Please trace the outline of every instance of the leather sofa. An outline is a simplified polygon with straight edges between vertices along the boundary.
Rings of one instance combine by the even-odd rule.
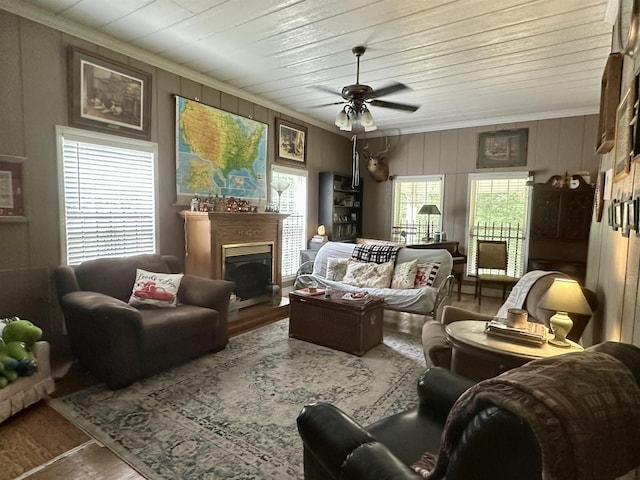
[[[445,331],[445,326],[450,323],[461,320],[474,320],[486,322],[491,320],[496,315],[501,316],[506,316],[506,309],[513,307],[522,308],[528,311],[528,321],[542,323],[549,327],[549,318],[557,312],[539,308],[538,304],[544,294],[551,286],[555,278],[571,278],[564,273],[551,271],[534,271],[526,273],[517,284],[509,297],[494,316],[480,313],[449,305],[445,306],[439,319],[425,321],[422,330],[422,337],[423,349],[427,367],[436,366],[451,368],[451,362],[452,346],[448,343]],[[571,314],[574,326],[567,336],[569,340],[578,342],[592,316]],[[528,277],[534,277],[535,280],[527,291],[523,304],[513,304],[513,298],[522,284],[526,283]],[[583,287],[583,292],[593,312],[598,308],[598,301],[595,293]]]
[[[224,349],[228,342],[227,320],[230,296],[236,285],[232,282],[186,275],[182,278],[177,295],[178,305],[174,308],[136,308],[128,303],[135,282],[137,269],[160,273],[179,273],[182,265],[176,256],[150,254],[119,258],[104,258],[85,262],[77,266],[60,266],[55,269],[57,291],[72,349],[81,366],[112,389],[124,387],[139,379],[203,354]]]
[[[398,480],[423,478],[411,467],[425,452],[432,452],[445,459],[426,478],[430,480],[538,480],[542,478],[613,479],[640,465],[640,452],[637,448],[640,435],[640,347],[615,342],[605,342],[583,352],[535,361],[494,378],[476,384],[445,369],[437,367],[430,368],[419,378],[417,386],[419,401],[417,408],[392,415],[364,428],[335,406],[325,403],[305,405],[297,419],[298,430],[303,443],[304,479],[309,480],[339,479],[344,480]],[[530,418],[526,420],[514,412],[519,408],[505,408],[477,394],[493,390],[494,399],[504,392],[494,387],[507,375],[516,374],[502,383],[510,383],[524,372],[544,386],[554,375],[555,366],[564,373],[559,384],[571,399],[580,398],[583,392],[589,391],[596,404],[578,401],[582,413],[587,412],[587,420],[572,426],[555,420],[564,419],[560,415],[538,423],[542,430],[532,431]],[[564,430],[578,430],[582,439],[587,439],[589,449],[578,449],[577,454],[596,464],[601,473],[595,475],[543,476],[553,472],[559,456],[558,468],[583,468],[571,455],[556,455],[553,448],[574,448],[571,442],[562,443]],[[599,378],[601,382],[607,382],[605,397],[620,391],[625,408],[613,405],[605,412],[598,393],[602,391],[601,383],[592,382],[592,376],[578,377],[587,357],[598,370],[603,360],[614,366],[625,382],[616,382],[605,372]],[[538,436],[545,437],[546,428],[560,434],[556,441],[538,442]],[[575,384],[566,390],[563,380],[568,376],[576,378]],[[576,409],[575,403],[567,403],[569,413]],[[520,411],[527,411],[536,405],[526,404]],[[462,406],[475,406],[469,415]],[[601,413],[607,414],[602,422],[595,421]]]

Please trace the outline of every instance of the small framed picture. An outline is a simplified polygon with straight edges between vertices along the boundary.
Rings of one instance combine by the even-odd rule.
[[[23,158],[10,156],[0,155],[0,220],[17,218],[25,216],[24,207]]]
[[[151,85],[151,75],[147,73],[90,52],[70,46],[68,50],[68,93],[69,121],[71,125],[119,135],[146,139],[150,139]]]
[[[279,162],[304,167],[306,166],[306,152],[307,128],[288,122],[276,117],[275,122],[276,127],[275,130],[276,139],[275,137],[276,152],[275,159]]]
[[[494,168],[507,167],[526,166],[527,162],[527,153],[528,131],[527,127],[522,129],[508,130],[480,133],[478,137],[478,147],[477,168]]]
[[[629,201],[622,201],[621,204],[622,214],[621,235],[624,237],[629,237],[631,228],[629,220]]]
[[[618,200],[614,200],[612,204],[613,223],[612,227],[614,231],[616,231],[623,226],[623,211],[622,202]]]

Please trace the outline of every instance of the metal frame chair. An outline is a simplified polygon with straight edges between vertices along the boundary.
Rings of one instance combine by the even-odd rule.
[[[475,295],[478,299],[478,304],[481,305],[482,289],[484,284],[493,284],[502,285],[503,293],[502,299],[506,299],[507,287],[510,289],[518,282],[519,277],[512,276],[507,274],[508,262],[508,257],[507,242],[499,240],[477,240],[476,274]],[[482,270],[487,271],[483,274]]]

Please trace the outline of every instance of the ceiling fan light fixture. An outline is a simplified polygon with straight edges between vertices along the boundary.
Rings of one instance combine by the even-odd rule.
[[[347,117],[347,121],[345,125],[341,126],[340,125],[340,130],[345,131],[352,131],[352,124],[351,119]]]
[[[335,125],[341,129],[341,130],[349,124],[351,123],[349,117],[346,112],[344,108],[343,110],[340,111],[335,120]]]
[[[377,125],[376,127],[375,123],[371,125],[363,125],[364,127],[365,132],[368,132],[377,130]]]
[[[366,131],[376,130],[376,125],[372,115],[365,105],[363,107],[362,112],[360,116],[360,124],[365,128],[365,132]],[[368,127],[371,130],[367,130]]]

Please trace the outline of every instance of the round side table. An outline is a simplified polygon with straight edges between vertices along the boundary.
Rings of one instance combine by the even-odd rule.
[[[547,357],[581,351],[584,349],[579,344],[570,341],[570,347],[560,347],[547,343],[540,345],[533,345],[489,335],[485,331],[486,321],[468,320],[452,322],[445,327],[448,340],[452,346],[452,355],[451,370],[473,380],[480,381],[500,374],[508,370],[522,365],[532,360]]]

